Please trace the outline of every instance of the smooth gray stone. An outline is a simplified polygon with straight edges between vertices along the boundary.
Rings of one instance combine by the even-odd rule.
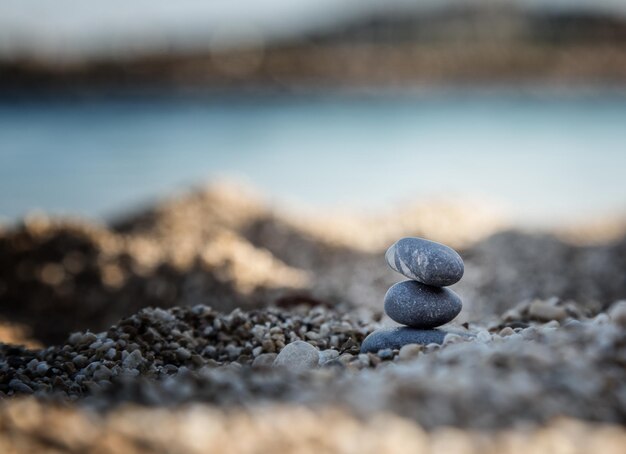
[[[384,299],[384,310],[389,317],[400,324],[422,329],[433,328],[449,322],[459,314],[462,308],[462,302],[458,295],[450,289],[425,285],[415,281],[409,280],[394,284],[387,292]]]
[[[273,366],[282,367],[295,371],[300,372],[316,368],[319,362],[319,351],[313,346],[306,342],[298,340],[287,345],[281,350],[274,361]]]
[[[408,237],[400,239],[387,250],[385,258],[389,266],[394,270],[410,279],[429,285],[442,287],[451,285],[459,281],[464,273],[464,263],[459,254],[448,246],[421,238]]]
[[[367,353],[369,352],[376,353],[380,350],[389,349],[399,349],[408,344],[418,344],[427,345],[433,343],[442,344],[447,333],[446,331],[435,329],[424,330],[407,327],[395,327],[376,330],[366,337],[363,342],[360,349],[361,353]]]

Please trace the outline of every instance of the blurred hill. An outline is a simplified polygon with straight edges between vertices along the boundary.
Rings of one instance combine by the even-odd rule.
[[[437,8],[399,7],[395,3],[387,8],[355,9],[359,13],[348,14],[344,11],[332,20],[312,20],[315,25],[284,33],[263,33],[253,28],[223,37],[205,31],[206,37],[191,28],[186,38],[163,38],[154,46],[142,39],[123,43],[110,39],[114,45],[109,51],[90,54],[74,54],[71,45],[19,52],[5,50],[0,66],[0,87],[5,91],[21,88],[137,87],[194,87],[267,86],[287,89],[302,86],[367,86],[376,85],[399,86],[423,83],[543,82],[623,84],[626,79],[626,16],[603,8],[531,8],[515,2],[449,2]]]
[[[619,231],[612,227],[613,237],[593,246],[570,244],[552,235],[505,231],[507,225],[482,204],[465,201],[426,201],[395,211],[366,217],[306,215],[284,212],[235,187],[218,185],[166,201],[106,226],[34,216],[0,234],[0,316],[8,321],[30,327],[35,338],[46,343],[62,341],[70,331],[88,328],[99,331],[146,306],[166,307],[205,304],[219,310],[248,309],[270,305],[289,306],[302,303],[380,312],[384,292],[399,279],[383,262],[383,251],[399,237],[413,235],[442,241],[459,248],[466,262],[466,276],[456,286],[466,302],[460,320],[473,320],[501,313],[524,301],[555,296],[564,300],[574,299],[592,313],[626,296],[625,264],[626,251],[625,222]]]

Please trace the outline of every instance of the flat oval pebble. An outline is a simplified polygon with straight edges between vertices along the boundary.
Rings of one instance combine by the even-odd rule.
[[[429,285],[442,287],[451,285],[459,281],[464,273],[464,262],[458,253],[449,247],[439,243],[420,238],[409,237],[400,239],[387,250],[385,257],[388,264],[392,269],[408,278]]]
[[[433,328],[449,322],[459,314],[462,308],[462,302],[458,295],[450,289],[425,285],[415,281],[408,280],[393,285],[387,292],[384,299],[384,310],[389,317],[398,323],[415,328]]]
[[[425,330],[406,327],[395,327],[376,330],[366,337],[362,343],[360,351],[364,353],[370,352],[375,353],[380,350],[389,349],[399,349],[408,344],[416,344],[427,345],[433,343],[442,344],[445,338],[448,333],[444,330],[432,329]]]

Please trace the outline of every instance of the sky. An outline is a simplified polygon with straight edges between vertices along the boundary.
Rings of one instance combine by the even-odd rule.
[[[146,0],[108,0],[104,2],[87,2],[80,0],[1,0],[0,5],[0,60],[24,55],[52,59],[68,59],[107,55],[126,57],[141,53],[167,49],[192,50],[198,47],[233,45],[240,40],[262,42],[329,26],[349,19],[381,10],[426,9],[439,7],[443,4],[460,3],[467,4],[467,0],[387,0],[383,2],[372,0],[187,0],[166,1]],[[512,3],[526,8],[559,9],[588,9],[626,15],[626,0],[473,0],[477,3]]]

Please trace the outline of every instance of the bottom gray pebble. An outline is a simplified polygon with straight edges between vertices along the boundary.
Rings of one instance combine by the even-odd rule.
[[[409,344],[418,344],[427,345],[433,343],[442,344],[447,333],[447,331],[436,329],[418,329],[407,327],[395,327],[376,330],[366,337],[361,346],[361,353],[371,352],[375,353],[384,349],[399,349],[403,346]]]

